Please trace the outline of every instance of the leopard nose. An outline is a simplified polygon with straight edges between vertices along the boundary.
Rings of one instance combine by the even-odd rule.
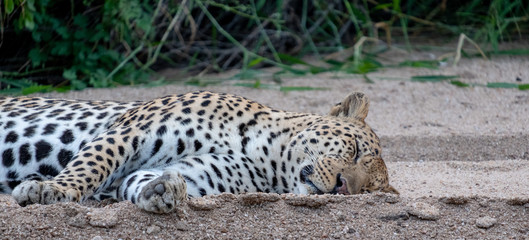
[[[348,195],[350,194],[348,189],[347,186],[347,182],[346,178],[342,177],[341,173],[337,174],[336,184],[334,188],[331,193],[332,194],[339,194]]]
[[[341,177],[341,173],[338,173],[336,179],[336,184],[335,188],[339,188],[343,186],[343,182]]]

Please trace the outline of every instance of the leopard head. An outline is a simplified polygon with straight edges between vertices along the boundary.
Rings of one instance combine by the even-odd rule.
[[[381,156],[381,150],[378,137],[365,122],[368,113],[369,99],[362,93],[356,92],[351,94],[341,102],[332,107],[329,115],[314,123],[305,130],[300,132],[290,145],[291,149],[301,149],[298,154],[299,166],[299,172],[300,192],[305,192],[319,194],[329,193],[344,194],[354,194],[379,191],[398,194],[398,191],[389,184],[387,168]]]

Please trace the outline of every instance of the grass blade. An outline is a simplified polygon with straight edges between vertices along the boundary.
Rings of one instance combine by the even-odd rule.
[[[502,82],[491,82],[487,83],[486,87],[491,88],[519,88],[519,85],[514,83]]]
[[[446,80],[455,79],[459,77],[460,76],[450,75],[421,75],[417,76],[412,76],[411,81],[414,82],[441,82]]]
[[[519,86],[518,84],[518,89],[521,90],[529,90],[529,84],[520,84]]]
[[[454,80],[455,81],[450,81],[450,83],[458,87],[468,87],[471,85],[460,81]]]
[[[399,66],[404,67],[412,67],[421,68],[438,69],[439,63],[439,61],[426,60],[422,60],[414,61],[407,60],[400,63],[399,62]]]
[[[304,61],[300,59],[287,54],[279,53],[278,52],[278,57],[283,61],[292,64],[299,64],[303,65],[310,66],[309,64]]]
[[[253,60],[248,63],[247,67],[250,68],[260,63],[265,59],[261,57],[259,57]]]

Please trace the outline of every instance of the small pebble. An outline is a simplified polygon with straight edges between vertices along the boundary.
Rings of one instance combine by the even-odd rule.
[[[156,225],[152,225],[148,227],[146,231],[147,234],[153,234],[157,233],[162,229],[158,226]]]
[[[85,213],[78,213],[78,214],[70,218],[69,219],[67,222],[68,225],[80,228],[83,228],[87,226],[87,217]]]
[[[390,194],[392,195],[387,195],[385,199],[386,204],[387,203],[394,204],[400,202],[400,197],[397,195],[396,195]]]
[[[439,209],[436,207],[426,203],[420,202],[415,202],[409,206],[407,212],[411,215],[418,217],[419,219],[426,220],[438,220],[440,216]]]
[[[346,233],[351,234],[356,233],[356,231],[353,227],[345,226],[343,230],[342,229],[342,233]]]
[[[201,197],[199,198],[192,198],[188,201],[188,205],[191,209],[201,211],[207,211],[212,210],[218,207],[218,206],[215,200]]]
[[[93,211],[87,213],[87,216],[89,220],[89,224],[92,226],[97,227],[111,228],[117,225],[117,224],[119,220],[118,215],[116,210],[104,208],[98,209],[99,208],[95,208],[91,210]]]
[[[476,221],[476,226],[479,228],[488,229],[494,226],[497,222],[498,221],[494,218],[487,216],[479,218]]]
[[[175,225],[176,229],[180,231],[189,231],[189,226],[186,224],[182,222],[177,222]]]

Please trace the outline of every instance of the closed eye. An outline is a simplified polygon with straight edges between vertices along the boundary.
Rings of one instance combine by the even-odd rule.
[[[314,173],[314,167],[312,165],[308,165],[304,167],[303,167],[301,171],[300,172],[300,180],[303,184],[304,183],[307,181],[306,177]]]

